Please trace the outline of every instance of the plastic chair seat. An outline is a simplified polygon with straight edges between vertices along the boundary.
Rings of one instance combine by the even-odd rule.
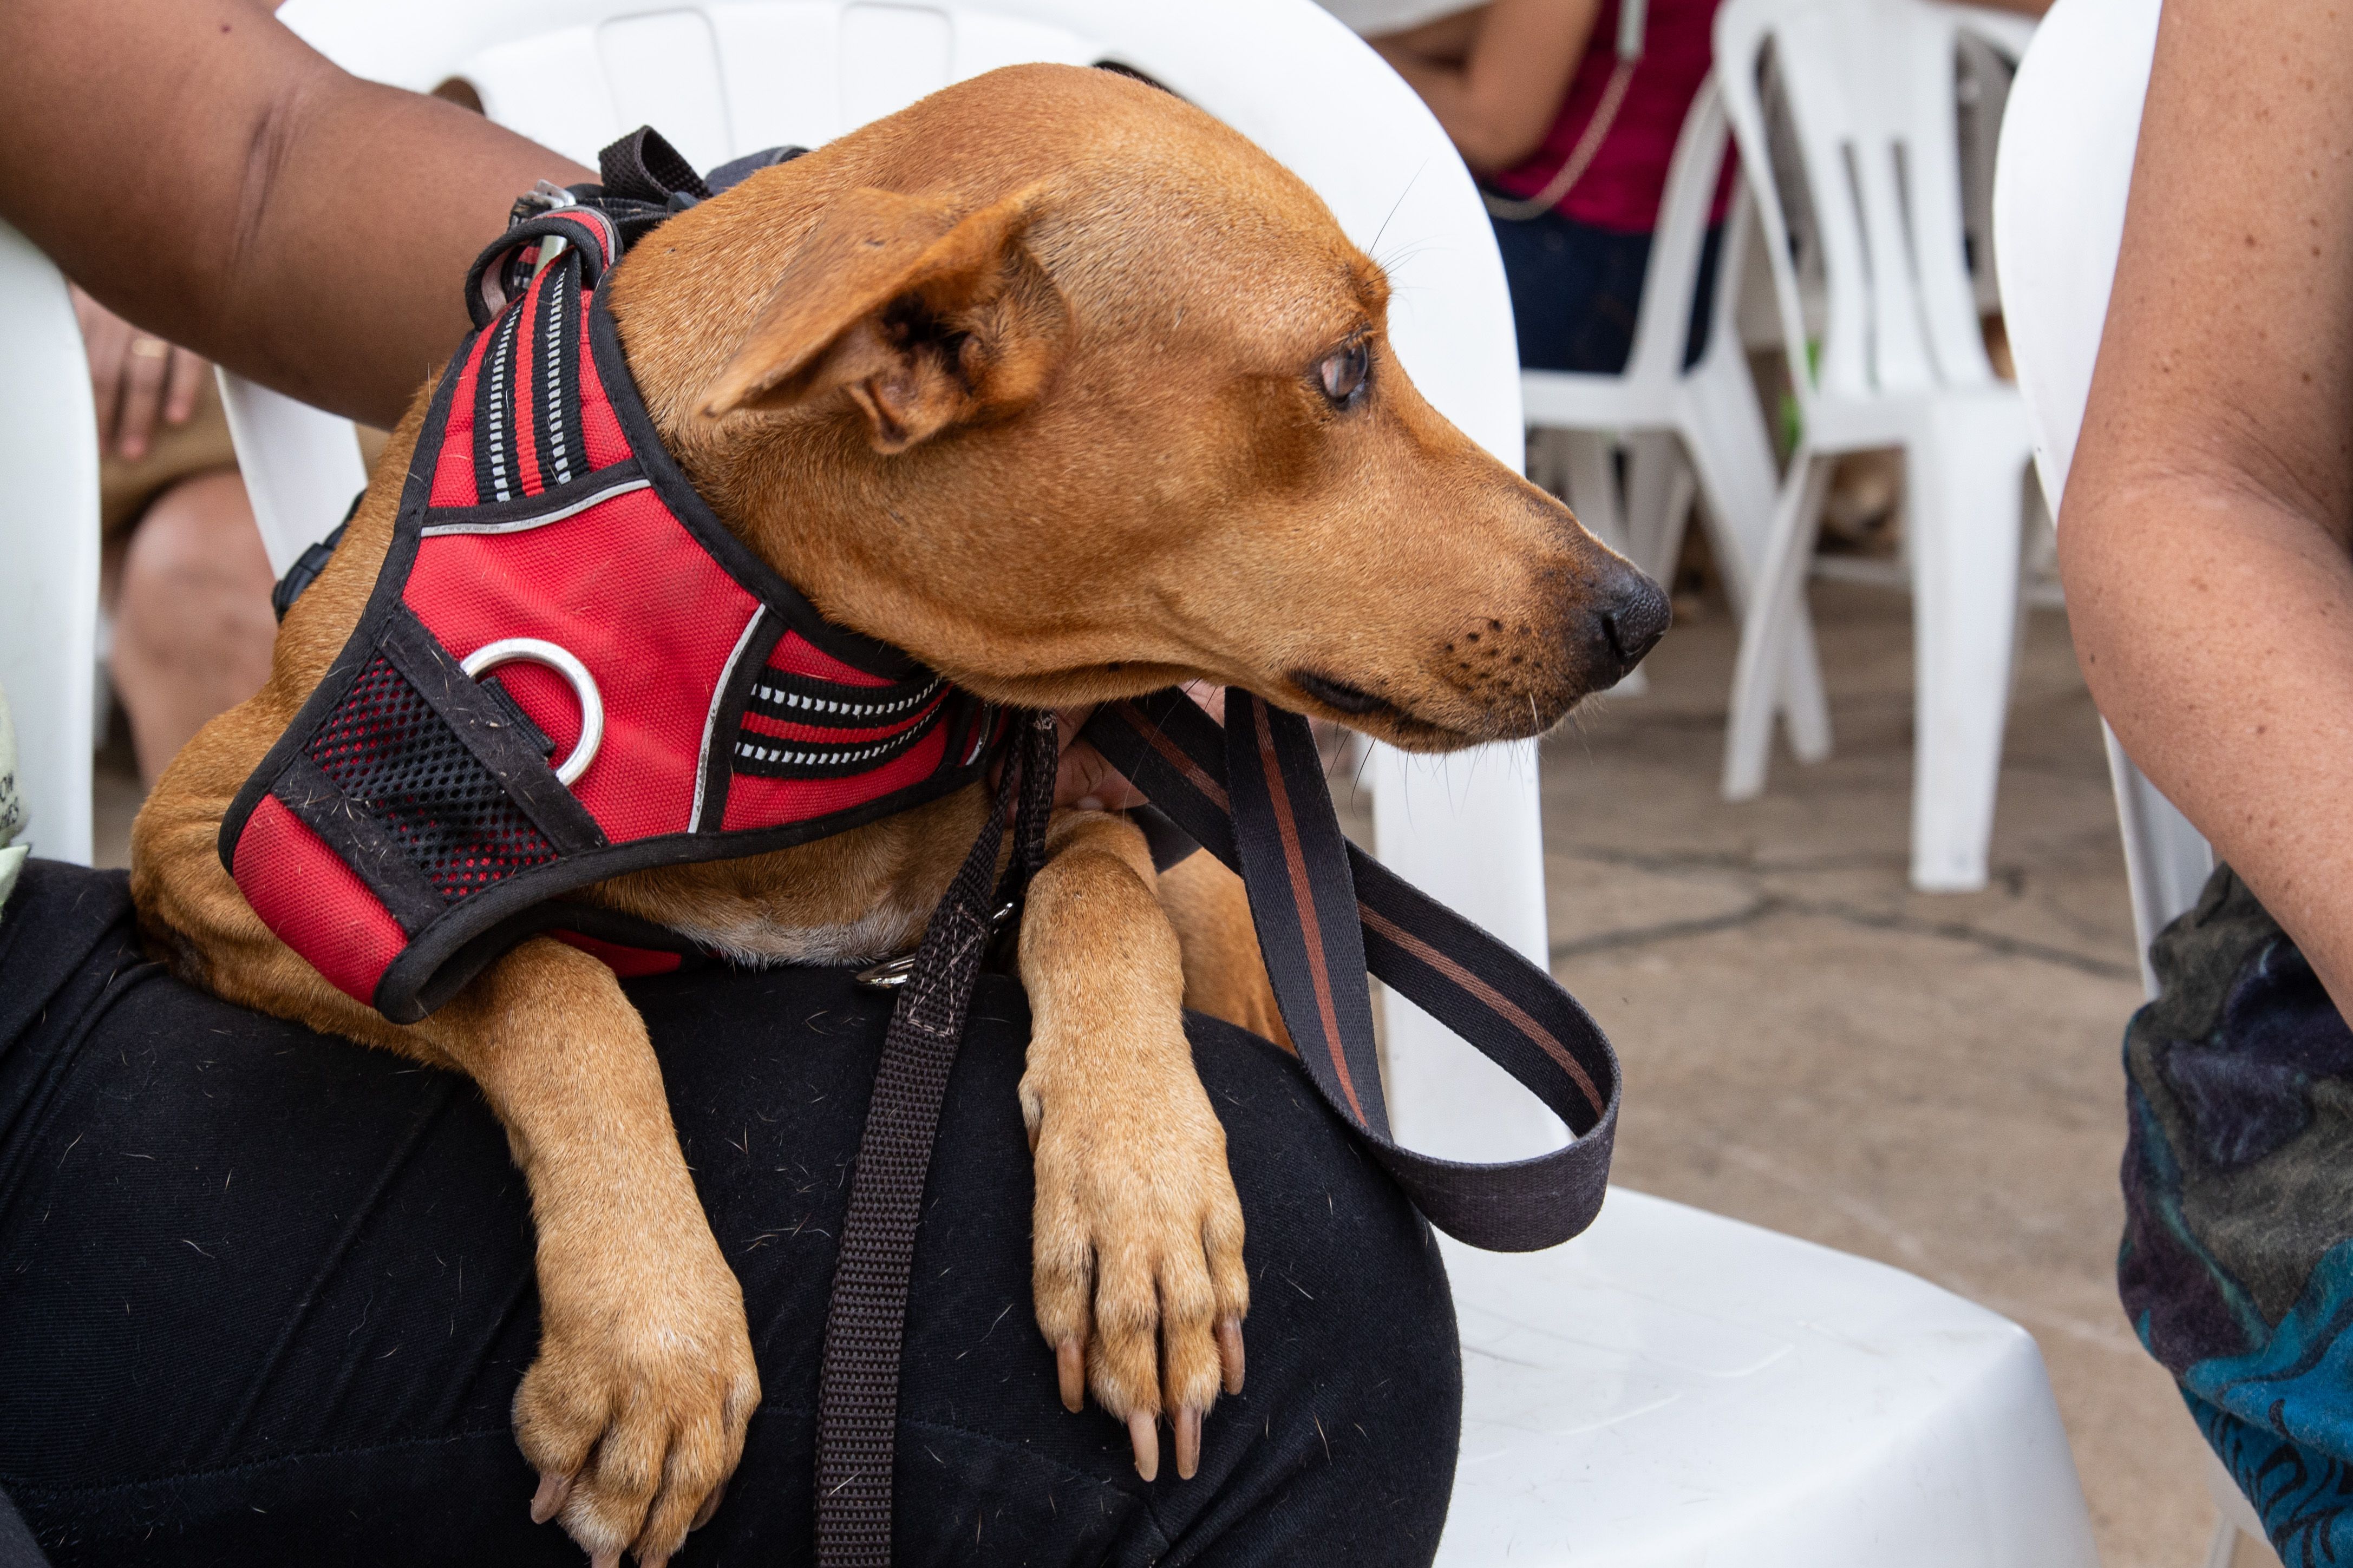
[[[2091,1568],[2097,1561],[2080,1490],[2038,1352],[2025,1331],[1994,1313],[1895,1269],[1626,1189],[1615,1189],[1585,1237],[1539,1255],[1497,1257],[1442,1242],[1458,1300],[1467,1404],[1453,1507],[1437,1561],[1444,1568],[1501,1563],[1648,1568],[1736,1563],[1746,1568],[1901,1563],[1907,1568]]]

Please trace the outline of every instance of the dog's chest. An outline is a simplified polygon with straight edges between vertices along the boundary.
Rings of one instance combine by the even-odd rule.
[[[754,967],[793,964],[848,965],[867,963],[909,951],[920,938],[925,910],[887,901],[851,921],[795,926],[754,914],[733,917],[666,918],[663,923],[681,935],[736,963]]]

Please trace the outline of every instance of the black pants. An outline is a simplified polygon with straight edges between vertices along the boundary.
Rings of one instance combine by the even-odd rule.
[[[1649,234],[1624,234],[1574,222],[1553,211],[1525,220],[1493,219],[1508,280],[1522,368],[1615,374],[1623,371],[1630,353],[1653,237]],[[1723,227],[1711,227],[1704,244],[1688,326],[1684,364],[1694,363],[1706,346]]]
[[[508,1407],[538,1335],[529,1205],[499,1127],[469,1081],[219,1003],[142,961],[121,877],[34,862],[0,920],[0,1479],[56,1563],[579,1563],[560,1530],[527,1522],[532,1478],[511,1436]],[[1192,1018],[1197,1063],[1225,1126],[1250,1235],[1249,1386],[1210,1415],[1198,1479],[1139,1481],[1122,1429],[1101,1411],[1067,1415],[1030,1309],[1030,1165],[1015,1096],[1028,1019],[1015,982],[985,979],[943,1120],[916,1258],[898,1430],[897,1563],[1428,1563],[1451,1490],[1461,1385],[1450,1299],[1430,1233],[1281,1054],[1250,1035]],[[795,1563],[813,1553],[814,1398],[835,1239],[890,1000],[830,970],[693,973],[630,984],[661,1056],[674,1118],[721,1247],[743,1280],[765,1395],[724,1505],[680,1563]]]

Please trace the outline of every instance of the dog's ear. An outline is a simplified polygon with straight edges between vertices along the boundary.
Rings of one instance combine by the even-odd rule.
[[[900,452],[951,426],[1005,416],[1024,405],[1043,387],[1058,358],[1068,319],[1058,291],[1021,243],[1041,194],[1027,190],[959,218],[945,203],[860,187],[835,198],[777,282],[766,304],[702,399],[700,412],[712,419],[740,410],[780,411],[844,390],[866,417],[872,447],[884,453]]]

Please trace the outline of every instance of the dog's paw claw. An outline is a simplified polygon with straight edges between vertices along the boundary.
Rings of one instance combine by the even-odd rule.
[[[1062,1404],[1069,1412],[1076,1414],[1082,1410],[1085,1392],[1085,1367],[1083,1352],[1079,1342],[1073,1338],[1066,1338],[1056,1346],[1059,1391]]]
[[[1176,1410],[1172,1424],[1176,1468],[1179,1479],[1192,1479],[1198,1471],[1200,1453],[1203,1411],[1186,1405]]]
[[[530,1516],[533,1524],[543,1524],[554,1518],[563,1509],[572,1489],[573,1476],[565,1473],[551,1472],[543,1476],[530,1506]]]
[[[1147,1483],[1155,1479],[1158,1468],[1158,1443],[1155,1419],[1151,1414],[1139,1410],[1129,1415],[1127,1422],[1137,1473]]]
[[[1216,1334],[1220,1357],[1223,1391],[1229,1394],[1241,1394],[1245,1378],[1245,1354],[1240,1321],[1237,1317],[1229,1316],[1220,1319],[1217,1326]]]

